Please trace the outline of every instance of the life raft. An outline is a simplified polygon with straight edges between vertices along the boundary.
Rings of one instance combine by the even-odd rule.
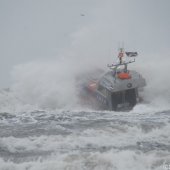
[[[118,73],[117,75],[119,79],[131,79],[131,75],[130,74],[125,72],[120,72],[122,73]]]

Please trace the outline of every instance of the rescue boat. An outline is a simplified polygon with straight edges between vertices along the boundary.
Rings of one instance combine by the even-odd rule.
[[[141,91],[146,84],[146,82],[142,75],[134,70],[129,70],[128,67],[129,64],[135,62],[135,57],[138,55],[137,52],[125,52],[123,48],[120,48],[120,51],[118,55],[118,59],[119,59],[118,63],[114,64],[108,64],[109,71],[105,72],[101,70],[96,70],[84,76],[84,80],[81,84],[80,92],[81,96],[82,97],[91,104],[94,103],[100,107],[101,108],[107,110],[114,110],[116,111],[121,110],[132,109],[140,100],[139,91]],[[130,60],[124,60],[124,58],[130,58]]]

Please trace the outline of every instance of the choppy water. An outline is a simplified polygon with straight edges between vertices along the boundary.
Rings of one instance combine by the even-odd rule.
[[[85,170],[153,170],[165,170],[169,169],[170,159],[170,110],[166,109],[151,108],[146,105],[137,105],[132,111],[128,112],[91,111],[64,111],[60,110],[50,111],[40,110],[12,113],[0,113],[0,170]]]

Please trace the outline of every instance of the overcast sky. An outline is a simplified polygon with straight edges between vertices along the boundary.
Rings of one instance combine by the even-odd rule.
[[[78,50],[80,55],[84,47],[88,48],[88,44],[85,47],[83,39],[89,39],[85,43],[92,42],[95,38],[97,42],[92,44],[97,48],[102,48],[98,42],[98,40],[107,41],[107,46],[110,42],[109,48],[117,48],[120,42],[124,42],[128,48],[134,49],[138,49],[141,53],[146,54],[167,53],[170,57],[170,5],[170,0],[0,0],[0,60],[0,87],[6,87],[10,86],[11,80],[10,74],[12,71],[14,66],[20,64],[36,60],[51,60],[63,51],[73,48]],[[86,30],[84,36],[80,36],[82,30]],[[99,33],[92,37],[97,31]],[[89,47],[92,51],[94,49],[90,46]],[[75,46],[76,43],[80,45]]]

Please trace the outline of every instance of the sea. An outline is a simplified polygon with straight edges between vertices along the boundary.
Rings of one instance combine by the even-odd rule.
[[[64,76],[56,70],[56,64],[50,63],[50,68],[44,63],[37,68],[37,64],[29,64],[17,67],[14,72],[14,84],[9,89],[1,89],[0,94],[0,170],[170,170],[170,107],[169,88],[168,81],[157,88],[159,85],[157,78],[147,82],[147,86],[141,94],[144,98],[143,102],[139,103],[130,111],[119,111],[119,112],[103,110],[96,110],[81,104],[77,100],[70,75],[72,73],[65,71]],[[157,86],[153,86],[153,81]]]

